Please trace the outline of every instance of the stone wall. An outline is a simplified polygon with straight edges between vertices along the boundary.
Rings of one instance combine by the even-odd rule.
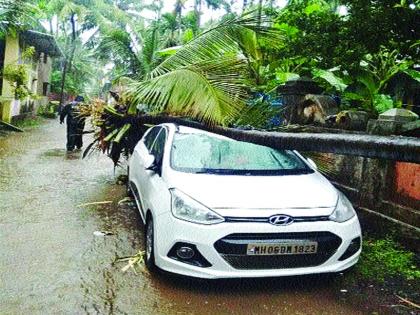
[[[420,164],[406,163],[395,161],[336,155],[328,154],[327,157],[332,161],[330,178],[352,201],[357,207],[362,223],[368,228],[379,230],[384,234],[391,233],[398,236],[407,246],[420,253]],[[404,123],[419,119],[407,111],[394,109],[380,116],[378,120],[369,121],[369,129],[371,133],[387,135],[392,134],[399,130]]]

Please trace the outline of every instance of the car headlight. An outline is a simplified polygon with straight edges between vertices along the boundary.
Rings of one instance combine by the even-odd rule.
[[[207,224],[205,225],[220,223],[224,221],[223,217],[211,210],[197,201],[176,189],[170,189],[171,195],[171,209],[172,213],[176,218],[187,221],[200,224]]]
[[[338,192],[338,201],[336,207],[334,211],[330,216],[329,219],[338,222],[344,222],[352,218],[356,215],[356,213],[351,203],[344,194],[339,191]]]

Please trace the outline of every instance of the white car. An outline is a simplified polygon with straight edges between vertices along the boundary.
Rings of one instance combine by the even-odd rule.
[[[294,151],[282,151],[263,146],[237,141],[208,132],[173,124],[161,124],[150,129],[136,146],[129,162],[129,187],[134,196],[145,226],[146,236],[146,265],[151,270],[157,268],[170,272],[193,277],[210,278],[267,277],[337,272],[347,269],[357,262],[361,251],[361,230],[357,216],[349,200],[318,172],[314,163]]]

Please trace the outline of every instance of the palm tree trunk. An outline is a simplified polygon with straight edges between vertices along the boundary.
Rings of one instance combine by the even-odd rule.
[[[183,5],[182,0],[177,0],[175,4],[175,8],[174,13],[176,18],[178,31],[178,36],[177,41],[179,41],[181,40],[182,24],[182,11]]]
[[[59,108],[61,108],[64,102],[64,90],[66,78],[68,72],[71,68],[72,63],[75,51],[76,30],[75,19],[75,13],[72,13],[70,20],[72,27],[72,40],[71,44],[72,46],[69,58],[68,60],[65,60],[63,70],[61,83],[60,98]]]
[[[196,16],[196,26],[197,32],[199,31],[201,22],[201,0],[195,0],[194,3],[194,12]]]
[[[53,29],[52,18],[49,18],[48,20],[49,26],[49,30],[51,35],[54,35]]]
[[[263,0],[259,0],[258,9],[258,26],[262,25],[261,24],[262,14],[262,8]]]
[[[138,117],[138,123],[142,125],[147,124],[173,123],[191,127],[211,132],[231,138],[239,141],[243,141],[266,146],[282,150],[287,149],[292,150],[320,152],[359,156],[370,158],[393,160],[416,163],[420,163],[420,139],[407,137],[393,136],[382,136],[359,134],[305,133],[272,132],[252,130],[242,130],[217,126],[210,126],[176,117],[166,116],[159,116],[143,115]]]

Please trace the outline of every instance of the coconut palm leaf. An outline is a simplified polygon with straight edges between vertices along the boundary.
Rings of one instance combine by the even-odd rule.
[[[230,119],[234,117],[240,112],[247,97],[246,87],[248,83],[244,79],[247,70],[245,61],[232,57],[226,57],[213,61],[207,60],[199,63],[178,68],[162,75],[140,83],[135,82],[131,84],[131,93],[135,104],[146,103],[151,111],[157,113],[165,113],[173,115],[184,115],[211,123],[217,123],[224,124]]]
[[[218,58],[222,55],[229,54],[237,54],[239,48],[245,48],[249,47],[249,42],[254,40],[255,34],[264,37],[269,42],[275,42],[282,38],[280,33],[270,27],[264,26],[269,21],[263,17],[263,23],[260,25],[258,17],[253,16],[255,12],[249,12],[242,16],[225,20],[218,25],[204,32],[179,49],[176,53],[163,62],[150,73],[152,78],[183,66],[214,58]]]
[[[247,99],[251,81],[248,61],[245,57],[255,53],[241,51],[251,45],[246,44],[247,40],[254,40],[256,33],[270,40],[278,39],[278,34],[269,27],[260,25],[259,20],[248,13],[240,18],[232,18],[203,33],[179,49],[154,69],[144,82],[132,82],[128,93],[133,101],[132,106],[137,106],[145,104],[155,113],[167,113],[173,115],[187,116],[211,124],[220,124],[225,125],[236,118],[244,108]]]

